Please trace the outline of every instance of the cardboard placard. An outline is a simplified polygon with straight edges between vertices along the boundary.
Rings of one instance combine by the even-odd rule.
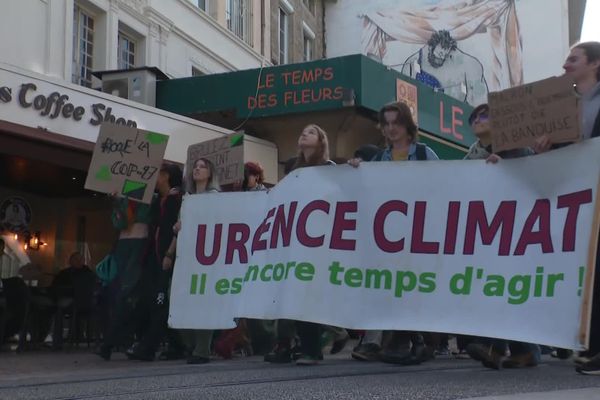
[[[220,185],[227,185],[243,181],[244,177],[244,134],[233,134],[199,143],[188,147],[188,151],[186,165],[186,171],[192,171],[194,162],[201,158],[205,158],[212,162],[216,169]]]
[[[403,102],[409,106],[414,122],[418,124],[418,91],[416,86],[408,82],[404,81],[400,79],[396,79],[396,100],[399,102]]]
[[[92,190],[104,193],[118,193],[118,195],[148,204],[151,202],[159,170],[162,163],[169,137],[163,134],[115,124],[103,123],[100,127],[99,135],[96,142],[85,185],[86,189]]]
[[[553,143],[559,143],[575,141],[580,138],[580,129],[579,106],[574,92],[572,79],[566,76],[550,78],[497,92],[492,92],[487,96],[490,109],[490,125],[492,137],[492,146],[494,152],[533,146],[537,138],[547,134]]]

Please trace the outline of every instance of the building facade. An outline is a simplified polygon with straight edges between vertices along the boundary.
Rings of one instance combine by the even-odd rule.
[[[101,122],[130,123],[140,128],[170,135],[164,159],[171,162],[185,163],[189,145],[230,134],[229,130],[155,108],[153,101],[142,104],[99,90],[112,70],[127,70],[131,73],[151,67],[159,79],[188,77],[260,67],[271,63],[270,0],[6,0],[0,17],[0,87],[0,233],[10,247],[0,259],[0,278],[14,275],[23,264],[30,263],[38,273],[27,278],[41,285],[48,284],[59,269],[65,267],[70,254],[77,250],[83,252],[86,262],[92,267],[110,251],[116,237],[110,221],[111,203],[103,194],[88,191],[83,187]],[[275,145],[248,137],[259,158],[276,153]],[[276,171],[277,165],[274,159],[266,168]],[[145,87],[155,89],[155,81]]]
[[[93,71],[113,70],[149,66],[157,67],[169,77],[183,77],[254,68],[270,61],[270,0],[66,0],[62,1],[8,0],[3,6],[3,12],[0,16],[0,32],[4,38],[18,38],[18,40],[3,40],[0,44],[0,61],[39,73],[89,87],[99,87],[99,81],[92,75]]]
[[[270,13],[271,49],[271,64],[277,65],[304,62],[324,58],[324,0],[272,0]]]

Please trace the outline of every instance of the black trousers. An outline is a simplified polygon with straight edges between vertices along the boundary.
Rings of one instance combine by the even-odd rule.
[[[301,347],[302,353],[311,357],[318,358],[321,354],[320,340],[321,330],[321,325],[316,323],[301,321],[296,321],[296,330],[301,342]]]
[[[590,332],[589,353],[592,355],[600,354],[600,244],[599,242],[596,255],[594,289],[592,301],[592,312],[590,326]]]

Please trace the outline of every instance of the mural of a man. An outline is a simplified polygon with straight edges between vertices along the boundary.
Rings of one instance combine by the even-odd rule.
[[[403,64],[402,71],[415,77],[414,62],[419,62],[421,72],[417,78],[432,86],[445,88],[444,93],[473,104],[485,102],[487,90],[498,90],[523,84],[523,48],[515,0],[415,0],[399,2],[389,1],[385,2],[389,6],[360,15],[363,19],[362,40],[362,52],[382,60],[386,57],[396,60],[406,60],[407,64]],[[460,49],[462,42],[473,51],[473,41],[468,39],[476,39],[477,47],[484,50],[476,54],[490,54],[484,59],[478,59]],[[408,49],[398,54],[397,45]],[[421,47],[417,52],[409,56],[415,49],[415,45]],[[461,83],[466,86],[467,96],[461,88]],[[482,78],[484,72],[487,79]]]
[[[401,70],[403,74],[411,76],[433,88],[473,105],[484,102],[488,92],[488,87],[484,75],[483,65],[474,57],[462,51],[458,47],[457,41],[453,39],[447,29],[433,32],[426,45],[410,56],[404,62]]]

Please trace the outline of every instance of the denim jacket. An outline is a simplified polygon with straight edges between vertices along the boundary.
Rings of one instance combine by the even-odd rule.
[[[375,155],[371,161],[379,159],[379,161],[393,161],[392,154],[392,150],[391,146],[389,146],[381,152]],[[426,160],[439,160],[439,157],[437,155],[429,146],[425,145]],[[410,145],[408,159],[410,161],[417,160],[417,146],[415,142]],[[381,153],[381,158],[378,157]]]

